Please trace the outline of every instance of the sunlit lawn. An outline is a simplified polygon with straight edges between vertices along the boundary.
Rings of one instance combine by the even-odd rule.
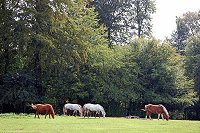
[[[0,114],[0,132],[55,132],[61,132],[70,133],[72,132],[77,133],[81,133],[83,132],[88,133],[95,132],[93,133],[100,132],[104,133],[107,132],[115,132],[113,133],[120,132],[125,132],[123,133],[131,132],[142,133],[140,132],[149,133],[159,133],[163,132],[176,133],[200,133],[200,121],[196,121],[174,120],[165,121],[153,119],[155,120],[152,120],[130,119],[122,118],[118,118],[106,117],[105,119],[101,118],[97,118],[95,119],[94,117],[90,118],[62,116],[56,116],[55,119],[45,119],[43,114],[41,117],[40,115],[41,119],[34,119],[34,115],[18,114],[20,115],[12,114]]]

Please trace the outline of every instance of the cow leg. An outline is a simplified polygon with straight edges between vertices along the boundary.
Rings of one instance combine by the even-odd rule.
[[[149,113],[147,110],[145,119],[147,120],[147,115],[148,117]]]
[[[92,115],[91,111],[90,110],[88,113],[90,113],[87,115],[91,117]]]
[[[89,110],[90,116],[91,117],[92,116],[92,112],[90,111]]]
[[[150,120],[152,120],[151,115],[150,117],[150,113],[149,116]]]
[[[147,120],[147,114],[146,112],[145,120]]]
[[[91,117],[91,113],[92,112],[88,111],[87,110],[87,115],[89,119],[89,114],[88,113],[90,113],[90,117]]]
[[[37,111],[35,114],[35,119],[36,117]]]
[[[75,111],[74,109],[73,114],[76,118],[76,110]]]
[[[160,114],[158,114],[158,121],[160,117]]]
[[[69,111],[69,116],[71,116],[71,114],[72,110]]]
[[[66,115],[67,109],[63,109],[64,117]]]
[[[67,108],[65,111],[65,115],[67,115]]]
[[[87,109],[85,109],[84,114],[84,119],[88,114]]]
[[[46,120],[46,116],[48,112],[46,112],[45,114],[45,118]]]
[[[49,114],[49,119],[51,119],[50,115],[50,111]]]
[[[40,119],[39,114],[39,112],[37,112],[38,116],[39,120]]]
[[[149,119],[152,120],[151,115],[150,117],[150,112],[148,110],[147,113],[149,115]]]
[[[161,114],[162,120],[164,120],[163,114]]]
[[[74,110],[73,113],[73,114],[76,118],[77,114],[77,110]]]

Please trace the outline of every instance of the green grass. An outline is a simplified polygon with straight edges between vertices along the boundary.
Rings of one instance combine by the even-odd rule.
[[[90,118],[62,116],[55,116],[55,119],[46,119],[45,120],[44,115],[40,115],[40,119],[34,119],[34,115],[20,114],[0,114],[0,132],[52,132],[83,133],[81,132],[89,133],[93,132],[95,133],[99,132],[106,133],[104,132],[115,133],[119,133],[123,132],[125,133],[129,132],[134,133],[132,132],[139,133],[175,133],[200,133],[200,121],[173,120],[165,121],[159,120],[159,121],[155,119],[153,120],[128,119],[124,118],[118,118],[106,117],[105,119],[101,118],[97,118],[95,119],[94,117]]]

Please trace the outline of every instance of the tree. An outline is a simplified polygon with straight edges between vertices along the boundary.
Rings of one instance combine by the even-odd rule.
[[[16,63],[15,57],[16,57],[17,46],[14,42],[13,44],[14,39],[13,36],[15,36],[14,28],[16,24],[15,21],[15,14],[13,14],[13,11],[17,9],[16,8],[17,0],[12,2],[4,0],[0,2],[0,59],[0,67],[1,65],[0,75],[2,75],[8,72],[13,70],[15,65],[13,64]]]
[[[180,18],[176,18],[176,23],[177,27],[175,32],[172,35],[172,39],[170,41],[171,45],[175,47],[181,54],[184,54],[185,46],[186,48],[186,41],[189,36],[189,29],[185,23],[184,24],[184,19],[179,17]]]
[[[20,113],[21,112],[26,112],[27,110],[27,105],[31,103],[40,101],[41,99],[42,98],[38,95],[38,91],[39,91],[37,88],[36,79],[33,75],[33,73],[27,70],[21,70],[16,73],[8,73],[5,75],[0,77],[1,80],[0,87],[1,94],[0,105],[8,106],[10,105],[12,109],[16,109],[16,112]],[[8,112],[12,111],[6,109],[3,111],[6,112],[5,110],[7,110]]]
[[[160,103],[165,104],[170,110],[174,110],[178,109],[184,112],[184,109],[194,104],[196,99],[196,95],[193,89],[193,82],[184,75],[185,70],[183,66],[183,58],[181,55],[177,54],[175,49],[164,43],[160,44],[154,40],[143,40],[142,39],[131,42],[132,50],[137,55],[131,61],[137,63],[138,67],[139,67],[138,80],[141,87],[138,89],[140,92],[140,98],[136,100],[141,104],[155,103],[159,104]]]
[[[128,45],[124,46],[115,46],[114,49],[109,49],[104,46],[99,46],[91,47],[88,54],[89,59],[86,65],[87,74],[82,77],[86,77],[86,75],[90,75],[89,86],[88,81],[84,78],[87,82],[81,82],[85,89],[87,87],[88,96],[91,98],[85,99],[87,103],[93,101],[96,103],[100,103],[104,105],[107,111],[107,114],[113,116],[119,116],[127,115],[135,113],[140,114],[141,112],[136,110],[139,108],[143,108],[144,105],[150,103],[159,104],[161,103],[171,110],[181,110],[183,113],[186,107],[193,105],[196,99],[196,95],[193,89],[193,84],[192,80],[189,80],[188,77],[184,76],[183,59],[181,55],[177,54],[174,48],[166,44],[161,44],[154,40],[136,39]],[[177,113],[171,116],[176,118]]]
[[[186,52],[185,57],[186,55],[185,60],[186,75],[187,75],[192,79],[194,80],[194,89],[198,94],[199,97],[200,95],[200,84],[199,86],[200,79],[200,40],[198,35],[196,36],[191,37],[190,41],[187,42]],[[198,110],[200,109],[200,103],[199,101],[195,104],[194,109],[196,116],[193,118],[197,119],[200,119],[200,114]],[[198,100],[200,100],[199,98]]]
[[[88,52],[89,52],[88,55],[89,59],[83,72],[87,72],[85,76],[83,76],[86,81],[85,77],[87,77],[88,78],[90,82],[86,82],[84,83],[88,91],[89,97],[89,98],[84,100],[86,100],[86,102],[90,102],[101,103],[105,108],[108,116],[122,116],[126,115],[129,102],[135,101],[137,97],[137,96],[136,92],[134,88],[136,83],[134,82],[136,79],[135,75],[133,75],[134,72],[135,71],[125,66],[129,64],[126,60],[125,54],[127,49],[122,48],[124,47],[119,46],[115,46],[114,49],[110,49],[105,45],[96,45],[98,46],[91,47]],[[131,73],[129,72],[134,71]],[[113,104],[108,104],[111,103]]]
[[[156,12],[155,1],[153,0],[132,0],[131,3],[132,6],[130,8],[128,13],[129,19],[128,23],[130,30],[134,30],[133,31],[132,35],[136,35],[140,38],[141,37],[149,37],[151,34],[151,27],[152,29],[151,20],[151,15]]]
[[[189,35],[192,36],[198,35],[200,34],[200,30],[199,25],[200,27],[200,23],[199,21],[200,17],[199,13],[200,15],[200,10],[196,12],[187,12],[184,14],[183,15],[184,22],[189,29]]]
[[[95,0],[91,3],[96,7],[96,10],[99,14],[100,23],[106,25],[108,29],[108,39],[110,43],[109,46],[110,48],[111,44],[116,44],[120,45],[125,44],[135,35],[139,37],[149,37],[151,34],[151,14],[155,13],[155,4],[154,0],[119,0],[115,1],[111,0],[107,1],[103,0]]]
[[[97,15],[94,11],[94,7],[90,8],[85,5],[89,4],[85,1],[79,0],[67,6],[66,11],[68,12],[64,15],[64,19],[62,23],[56,23],[58,27],[53,33],[53,35],[56,40],[53,41],[55,45],[56,53],[57,55],[55,59],[57,64],[52,63],[52,67],[53,66],[57,67],[55,69],[62,72],[51,73],[44,81],[47,87],[45,97],[46,97],[45,101],[50,101],[57,106],[58,110],[63,110],[60,108],[66,101],[75,102],[80,101],[81,104],[85,98],[86,100],[88,95],[86,85],[88,85],[88,82],[84,84],[84,79],[80,73],[82,73],[82,66],[87,62],[88,54],[88,48],[98,45],[103,45],[107,44],[107,40],[105,38],[105,28],[103,25],[99,25],[98,22]]]
[[[199,27],[200,23],[198,20],[199,20],[199,12],[188,12],[184,14],[180,17],[177,17],[176,20],[176,26],[177,24],[176,30],[172,33],[172,37],[169,41],[173,47],[174,46],[183,56],[185,53],[185,48],[187,44],[186,41],[191,38],[195,35],[199,35],[200,33]]]
[[[122,33],[126,31],[126,24],[127,26],[126,15],[127,10],[129,7],[129,0],[95,0],[91,2],[92,3],[90,4],[95,6],[95,11],[99,12],[98,13],[99,22],[100,24],[104,24],[107,28],[108,29],[108,33],[107,37],[109,41],[109,47],[110,47],[114,44],[118,44],[123,43],[127,40],[124,38]]]
[[[183,49],[184,51],[186,44],[185,46],[186,42],[186,41],[189,35],[189,29],[184,22],[182,18],[177,18],[176,21],[177,26],[177,30],[173,35],[175,41],[173,45],[178,50],[181,52]]]
[[[37,91],[39,96],[43,97],[41,102],[45,102],[46,95],[50,96],[49,91],[54,93],[59,91],[60,87],[58,84],[65,81],[61,81],[54,85],[53,84],[56,80],[63,79],[63,76],[68,69],[79,71],[79,66],[87,61],[87,49],[92,45],[99,45],[107,43],[106,39],[104,37],[105,31],[105,27],[99,25],[93,8],[87,8],[88,2],[84,0],[71,1],[53,1],[47,0],[23,1],[15,1],[11,2],[6,0],[1,5],[1,13],[4,13],[2,16],[0,25],[1,31],[0,37],[2,45],[0,53],[2,69],[0,74],[5,75],[9,72],[14,74],[15,73],[25,69],[34,72],[33,78],[36,78],[35,83],[39,91]],[[51,101],[54,101],[54,97],[60,96],[60,94],[52,97]],[[56,87],[57,90],[52,91],[52,87]],[[9,90],[5,90],[3,95],[10,91]],[[63,92],[70,91],[68,87]],[[5,14],[9,16],[7,17],[3,15]],[[7,30],[2,30],[7,27]],[[9,18],[9,21],[6,19]]]

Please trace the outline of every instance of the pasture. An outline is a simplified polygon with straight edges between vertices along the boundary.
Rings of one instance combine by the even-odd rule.
[[[96,133],[100,132],[105,133],[105,132],[114,133],[118,132],[121,133],[133,132],[140,133],[174,133],[199,133],[200,131],[200,121],[175,120],[164,121],[155,119],[154,120],[128,119],[124,118],[120,118],[106,117],[104,120],[101,116],[100,120],[97,116],[96,120],[94,117],[89,118],[69,116],[60,116],[56,115],[54,119],[49,119],[48,116],[45,120],[44,115],[40,115],[40,119],[36,119],[34,118],[34,114],[30,115],[24,114],[0,114],[0,132],[61,132],[84,133],[92,133],[92,132]]]

